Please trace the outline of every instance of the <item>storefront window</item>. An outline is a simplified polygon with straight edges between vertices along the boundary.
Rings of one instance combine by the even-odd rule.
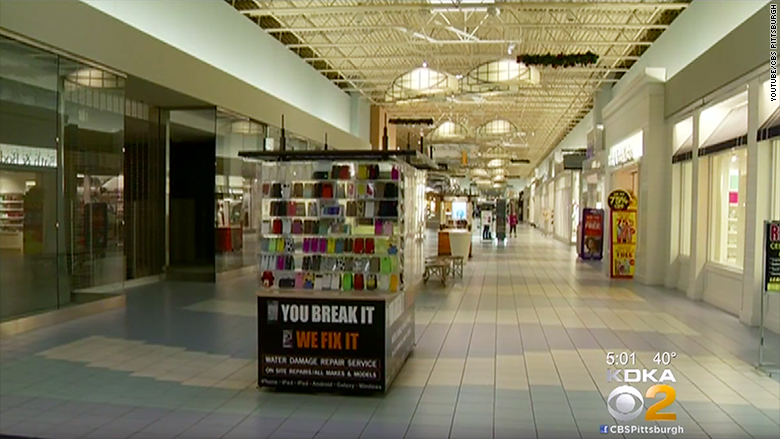
[[[680,186],[680,243],[679,247],[681,255],[690,255],[691,232],[692,210],[692,187],[693,183],[692,168],[692,162],[688,161],[682,163],[677,166],[679,168],[681,185]]]
[[[263,149],[267,131],[265,125],[220,111],[217,115],[217,157],[215,207],[217,245],[215,262],[217,272],[248,266],[254,264],[256,251],[256,231],[259,226],[259,218],[255,218],[254,212],[259,212],[252,206],[258,202],[252,198],[253,186],[256,182],[256,171],[252,163],[244,161],[238,154],[242,151],[259,151]]]
[[[71,283],[74,293],[83,292],[88,294],[91,287],[115,285],[119,291],[125,276],[124,227],[124,188],[123,165],[124,129],[124,78],[69,60],[61,59],[60,69],[63,85],[60,102],[63,115],[63,129],[65,200],[65,210],[70,214],[68,242]]]
[[[573,186],[571,192],[572,196],[571,227],[571,242],[576,244],[577,238],[577,232],[576,234],[580,219],[581,185],[581,172],[573,172]]]
[[[569,209],[571,201],[571,189],[570,172],[565,172],[557,178],[555,185],[556,192],[554,200],[554,210],[553,219],[558,218],[558,221],[554,221],[554,227],[555,235],[559,238],[569,240],[571,232],[571,224],[569,216]]]
[[[114,285],[109,291],[120,290],[125,276],[123,174],[124,118],[124,78],[114,74],[64,58],[4,37],[0,37],[0,181],[0,320],[8,319],[64,307],[97,297],[111,297],[106,294],[89,294],[92,287]]]
[[[58,286],[58,244],[56,224],[59,187],[57,180],[60,163],[56,140],[58,129],[58,58],[54,55],[0,37],[0,122],[0,213],[0,320],[59,307]]]
[[[711,168],[710,253],[711,261],[739,268],[743,267],[746,193],[747,175],[747,150],[743,148],[712,156],[710,160]]]

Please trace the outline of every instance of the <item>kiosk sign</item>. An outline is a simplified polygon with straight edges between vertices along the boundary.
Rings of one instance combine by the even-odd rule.
[[[259,386],[304,388],[327,390],[385,391],[400,369],[413,347],[414,333],[413,307],[407,306],[403,292],[391,301],[283,297],[258,297],[258,382]]]
[[[765,292],[775,292],[780,293],[780,221],[771,221],[765,223],[764,244],[764,273],[763,286]]]

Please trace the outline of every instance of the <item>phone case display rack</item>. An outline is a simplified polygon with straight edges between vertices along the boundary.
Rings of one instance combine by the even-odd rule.
[[[352,158],[339,150],[337,156],[321,150],[322,154],[299,160],[280,151],[274,161],[265,161],[258,168],[257,194],[260,222],[258,261],[258,347],[259,357],[258,382],[259,386],[306,388],[313,390],[356,391],[387,391],[413,348],[414,332],[414,295],[422,280],[423,256],[418,217],[425,196],[418,196],[420,182],[424,191],[425,173],[406,162],[386,155],[366,157],[366,152],[358,152]]]

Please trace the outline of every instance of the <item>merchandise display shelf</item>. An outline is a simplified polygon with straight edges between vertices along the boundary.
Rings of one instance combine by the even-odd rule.
[[[21,250],[23,246],[23,234],[25,213],[24,204],[24,194],[20,193],[5,193],[0,195],[0,249],[6,249]]]
[[[255,216],[260,219],[258,257],[258,385],[264,387],[308,389],[312,391],[383,392],[388,390],[414,346],[414,297],[421,283],[423,270],[422,225],[417,218],[420,209],[424,209],[424,191],[425,173],[405,161],[387,154],[372,155],[362,151],[351,156],[348,151],[322,151],[323,155],[276,152],[267,152],[250,160],[260,160],[254,196],[258,201]]]

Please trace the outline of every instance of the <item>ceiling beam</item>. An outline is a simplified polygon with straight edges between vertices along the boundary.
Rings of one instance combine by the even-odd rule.
[[[350,61],[373,60],[386,60],[390,59],[401,60],[411,60],[418,64],[423,58],[429,62],[440,59],[454,59],[461,60],[465,59],[481,61],[493,61],[497,59],[503,59],[507,57],[505,49],[492,54],[488,53],[473,54],[453,53],[449,54],[445,53],[421,54],[378,54],[362,56],[351,56],[347,57],[329,56],[300,57],[307,61]],[[635,56],[614,56],[608,55],[599,57],[600,60],[637,60],[641,57]]]
[[[656,2],[547,2],[532,1],[524,2],[477,5],[465,5],[459,8],[453,4],[432,5],[426,2],[403,2],[387,4],[367,3],[358,5],[326,4],[311,4],[299,7],[274,7],[272,2],[254,2],[264,6],[241,10],[241,13],[248,15],[271,15],[282,16],[362,13],[367,14],[380,14],[390,12],[410,12],[423,11],[430,12],[459,10],[465,12],[474,11],[479,12],[487,9],[492,6],[500,10],[525,11],[552,10],[590,10],[631,12],[638,10],[678,10],[688,8],[688,3]]]
[[[481,28],[485,29],[489,28],[493,29],[512,30],[544,29],[551,28],[569,28],[576,25],[577,30],[633,30],[656,29],[666,29],[670,26],[666,24],[620,24],[606,23],[602,24],[598,23],[575,23],[566,22],[562,23],[517,23],[493,25],[482,25]],[[363,26],[346,25],[344,26],[300,27],[266,28],[266,32],[273,34],[289,32],[302,33],[361,33],[369,31],[392,31],[407,32],[409,31],[398,26],[381,25]]]
[[[355,42],[333,43],[312,42],[293,44],[287,44],[287,48],[309,48],[313,49],[324,48],[344,48],[367,47],[394,47],[423,46],[472,45],[506,45],[516,42],[513,40],[452,40],[420,41],[414,40],[412,41],[397,41]],[[592,47],[601,46],[649,46],[654,43],[650,41],[608,41],[604,40],[600,41],[570,40],[533,40],[524,42],[524,44],[563,46]],[[376,58],[380,56],[373,56]]]
[[[375,72],[382,72],[395,71],[406,72],[413,68],[419,67],[419,65],[413,66],[375,66],[356,68],[339,68],[317,69],[320,73],[330,72],[346,74],[352,73]],[[607,66],[596,66],[592,67],[573,67],[565,68],[565,73],[575,72],[579,73],[586,72],[590,73],[609,72],[626,72],[630,69],[624,68],[614,68]]]

